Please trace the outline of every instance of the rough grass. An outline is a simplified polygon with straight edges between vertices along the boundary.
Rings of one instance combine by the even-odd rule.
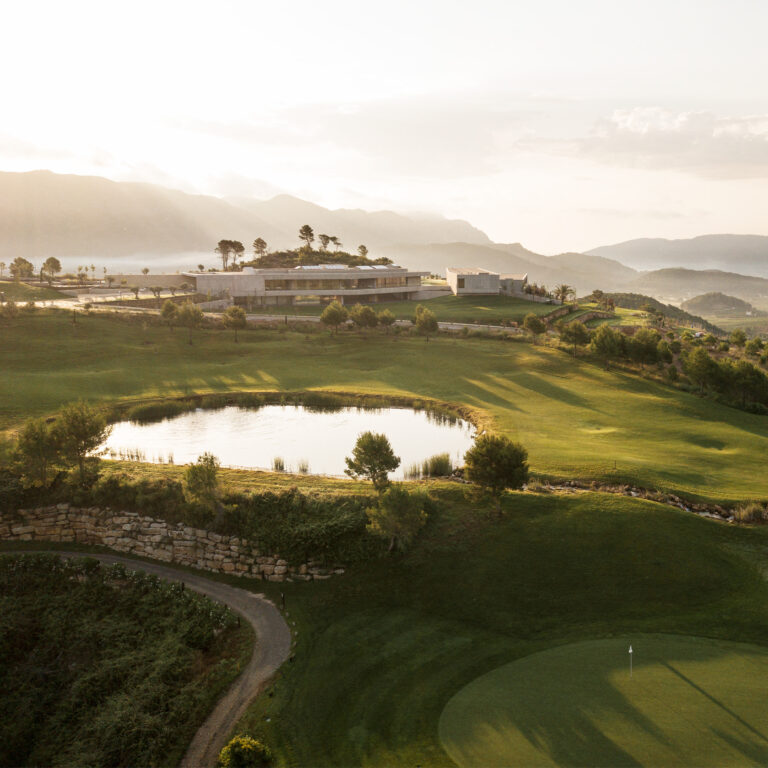
[[[65,294],[45,286],[31,286],[24,283],[13,281],[4,281],[0,280],[0,293],[5,294],[5,298],[17,302],[21,302],[45,300],[57,300],[72,298]]]
[[[629,374],[610,371],[544,346],[485,339],[463,339],[441,336],[430,340],[351,334],[337,336],[258,330],[243,332],[237,345],[228,332],[195,331],[193,347],[187,344],[187,333],[154,326],[145,329],[120,318],[98,315],[82,317],[74,329],[67,313],[43,311],[3,325],[4,340],[0,350],[0,428],[16,428],[26,417],[52,414],[65,403],[82,397],[104,405],[136,405],[145,400],[215,392],[319,390],[430,399],[457,403],[475,411],[482,426],[496,429],[527,447],[533,471],[542,474],[631,482],[648,487],[658,487],[701,498],[735,501],[768,497],[768,474],[764,472],[764,457],[768,448],[768,418],[741,412]]]
[[[764,726],[768,713],[768,699],[764,694],[764,682],[768,669],[768,649],[749,645],[665,635],[597,640],[567,645],[529,656],[493,671],[471,683],[450,700],[440,720],[440,740],[448,753],[460,767],[524,765],[528,766],[581,765],[630,766],[645,765],[684,766],[764,765],[768,760],[768,738]],[[633,647],[633,673],[630,677],[628,648]]]
[[[370,305],[377,312],[388,308],[397,319],[409,320],[413,317],[416,306],[420,303],[429,308],[435,315],[438,321],[497,325],[508,321],[521,322],[528,313],[545,315],[557,309],[557,305],[529,301],[521,298],[502,296],[459,296],[447,295],[418,302],[408,301],[375,303]],[[293,306],[255,307],[248,313],[274,315],[294,315],[319,316],[324,307],[320,305],[297,305]]]

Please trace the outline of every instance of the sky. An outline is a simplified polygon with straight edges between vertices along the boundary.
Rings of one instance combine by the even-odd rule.
[[[768,90],[764,85],[768,66],[768,3],[763,0],[416,0],[341,0],[91,1],[29,0],[4,4],[0,32],[0,171],[40,169],[156,183],[196,193],[264,198],[285,192],[326,206],[432,212],[468,220],[499,242],[519,242],[540,253],[580,250],[639,237],[685,237],[718,232],[768,234]]]

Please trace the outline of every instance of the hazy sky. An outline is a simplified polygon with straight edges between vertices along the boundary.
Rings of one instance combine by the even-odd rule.
[[[0,31],[0,170],[41,169],[160,183],[199,193],[267,197],[283,191],[329,206],[432,211],[471,221],[499,242],[519,241],[543,253],[580,249],[641,236],[684,237],[711,232],[768,233],[768,45],[768,3],[764,0],[461,0],[185,1],[28,0],[4,3]]]

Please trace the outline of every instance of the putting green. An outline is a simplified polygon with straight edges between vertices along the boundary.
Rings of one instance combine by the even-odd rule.
[[[656,635],[582,642],[552,649],[514,661],[474,680],[450,699],[439,720],[439,737],[447,753],[462,768],[482,766],[722,766],[768,764],[768,648],[687,637]],[[630,678],[628,647],[633,646],[633,674]]]

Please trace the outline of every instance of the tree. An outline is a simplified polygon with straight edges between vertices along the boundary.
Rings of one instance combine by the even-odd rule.
[[[332,301],[326,306],[321,314],[320,319],[321,323],[332,328],[335,334],[339,327],[347,321],[349,314],[346,308],[337,301]]]
[[[42,270],[50,286],[56,274],[60,273],[62,269],[60,262],[56,257],[48,257],[43,265]]]
[[[758,337],[754,337],[746,343],[745,349],[745,353],[750,356],[758,356],[762,350],[764,346],[762,340]]]
[[[141,269],[141,273],[145,276],[149,274],[149,270],[150,271],[148,267],[145,267]]]
[[[135,285],[127,286],[129,291],[134,293],[136,301],[139,297],[140,287]]]
[[[366,260],[369,252],[367,247],[363,244],[359,245],[357,250],[360,257]]]
[[[203,264],[198,264],[197,267],[199,272],[204,272],[205,268]]]
[[[318,238],[320,242],[320,250],[324,252],[327,251],[331,238],[328,234],[318,234]]]
[[[417,330],[420,334],[424,335],[427,342],[429,341],[429,335],[437,332],[439,327],[436,317],[432,311],[420,304],[416,308],[412,322],[416,326]]]
[[[330,241],[333,245],[335,251],[339,250],[343,245],[343,244],[337,236],[331,236]]]
[[[366,328],[375,328],[378,322],[378,318],[374,310],[370,306],[357,303],[352,308],[350,312],[350,317],[353,323],[359,328],[363,330]]]
[[[178,318],[179,311],[177,304],[169,299],[166,299],[161,310],[161,317],[168,325],[170,330],[173,331],[173,327]]]
[[[245,251],[244,245],[239,241],[230,241],[231,248],[231,252],[233,263],[233,270],[237,265],[237,260],[242,256]]]
[[[105,279],[108,287],[111,288],[111,287],[114,282],[115,278],[113,277],[114,276],[106,275]]]
[[[377,506],[366,509],[366,514],[369,520],[367,527],[373,534],[389,540],[388,552],[392,552],[398,545],[402,548],[406,548],[416,536],[427,520],[427,514],[424,509],[426,498],[423,493],[410,493],[403,484],[393,484],[380,495]]]
[[[607,371],[610,365],[610,361],[618,357],[622,353],[623,339],[620,333],[616,331],[607,325],[601,325],[594,334],[590,343],[590,347],[593,353],[603,360],[605,365]]]
[[[249,735],[236,735],[221,751],[215,768],[262,768],[271,762],[272,757],[270,749]]]
[[[222,316],[226,327],[234,330],[235,334],[235,342],[238,343],[238,330],[246,327],[247,320],[245,311],[242,306],[232,305],[227,308]]]
[[[155,297],[158,301],[159,302],[160,295],[163,289],[162,286],[151,286],[149,290]]]
[[[203,314],[199,307],[188,300],[180,308],[178,314],[178,322],[182,325],[188,328],[189,336],[188,344],[192,346],[192,331],[200,326],[203,321]]]
[[[647,328],[641,328],[637,332],[631,339],[629,343],[629,354],[631,358],[638,361],[642,366],[646,363],[654,363],[658,358],[658,345],[661,339],[660,335],[657,331]]]
[[[566,284],[560,284],[555,287],[554,292],[554,296],[558,299],[564,304],[570,297],[575,295],[575,290],[570,286]]]
[[[7,265],[6,266],[6,262],[0,261],[0,278],[2,278]]]
[[[571,323],[561,324],[559,328],[561,341],[567,344],[573,344],[573,356],[576,357],[578,347],[588,344],[590,339],[590,335],[588,330],[583,323],[573,319]]]
[[[267,242],[263,238],[259,237],[253,241],[253,247],[255,255],[260,258],[265,256],[267,251]]]
[[[531,334],[535,344],[538,336],[546,331],[546,324],[540,317],[533,313],[528,313],[525,317],[523,323],[524,328]]]
[[[313,230],[307,223],[300,228],[299,233],[299,238],[304,241],[307,249],[311,250],[312,243],[315,239]]]
[[[702,391],[715,385],[718,377],[719,370],[717,364],[703,347],[696,347],[688,353],[684,362],[684,372],[690,377],[693,382],[697,384]]]
[[[477,437],[474,444],[465,455],[465,478],[482,487],[495,499],[497,514],[501,511],[501,497],[507,488],[515,489],[521,488],[528,478],[528,455],[525,448],[503,436],[486,433]]]
[[[65,406],[60,413],[53,428],[55,437],[60,447],[62,457],[67,461],[78,466],[80,483],[85,486],[88,478],[87,467],[89,463],[98,463],[98,458],[92,455],[107,439],[111,431],[104,418],[99,412],[83,401],[79,401]]]
[[[735,329],[730,335],[729,340],[732,345],[736,346],[741,347],[745,346],[747,339],[745,332],[741,329]]]
[[[29,278],[33,276],[34,272],[34,268],[33,264],[23,257],[16,257],[11,263],[9,268],[10,272],[14,279],[19,280],[23,278]]]
[[[366,431],[359,436],[352,453],[352,457],[345,459],[347,467],[345,473],[351,477],[362,477],[371,480],[375,489],[380,492],[389,484],[388,473],[395,470],[400,464],[400,458],[394,455],[391,445],[385,435]]]
[[[378,313],[377,320],[378,318],[378,324],[384,328],[388,334],[389,332],[389,328],[394,324],[396,319],[393,313],[388,309],[384,309]]]
[[[226,271],[229,259],[232,249],[232,241],[223,239],[218,242],[217,246],[213,251],[219,255],[222,261],[222,269]]]
[[[185,486],[190,496],[208,508],[214,508],[219,495],[218,471],[220,467],[220,461],[212,454],[207,452],[199,456],[196,462],[188,466],[184,474]]]
[[[49,426],[44,419],[36,419],[26,422],[19,435],[16,447],[16,457],[23,475],[35,485],[45,488],[48,483],[48,473],[50,469],[59,459],[60,447],[57,434]]]

